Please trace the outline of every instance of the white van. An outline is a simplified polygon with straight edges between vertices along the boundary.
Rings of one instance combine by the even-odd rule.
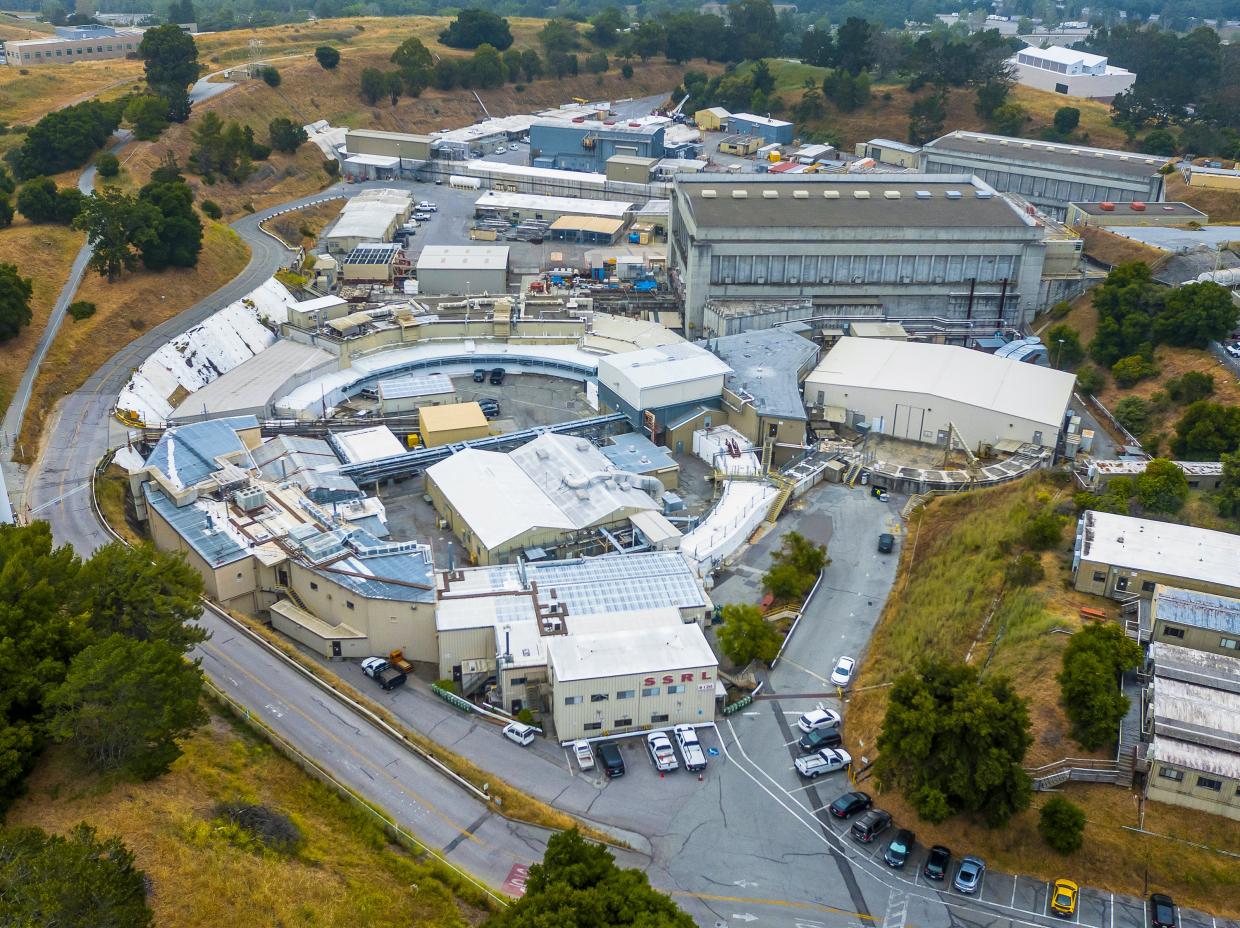
[[[504,727],[503,732],[504,736],[510,740],[524,747],[529,745],[534,741],[536,734],[536,730],[532,727],[519,722],[512,722]]]

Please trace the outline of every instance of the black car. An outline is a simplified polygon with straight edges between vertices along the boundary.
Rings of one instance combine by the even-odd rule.
[[[892,553],[894,546],[894,535],[887,533],[879,534],[878,545],[878,551],[881,553]]]
[[[915,841],[915,836],[913,832],[907,829],[900,829],[884,850],[884,861],[888,866],[898,869],[903,867],[907,861]]]
[[[500,367],[496,367],[490,371],[489,381],[491,385],[500,385],[503,383],[506,372],[504,368]]]
[[[834,728],[825,729],[815,729],[803,735],[798,742],[799,748],[804,752],[814,752],[826,748],[842,746],[842,736],[838,729]]]
[[[1175,903],[1170,897],[1164,894],[1155,893],[1150,895],[1148,908],[1151,928],[1178,928],[1178,918]]]
[[[890,813],[880,809],[870,809],[853,823],[851,830],[852,837],[862,843],[870,843],[880,834],[890,826],[892,819]]]
[[[872,805],[872,798],[864,792],[854,791],[841,795],[828,806],[828,810],[833,817],[844,819],[863,811],[870,809]]]
[[[479,368],[473,371],[473,382],[477,383],[481,383],[485,382],[488,373],[486,369]]]
[[[625,766],[618,746],[611,742],[603,742],[598,745],[598,756],[607,778],[615,778],[622,777],[625,772]]]
[[[493,419],[498,417],[500,413],[500,408],[498,402],[493,399],[484,399],[478,401],[482,412],[487,419]]]
[[[949,849],[941,845],[935,845],[930,849],[928,858],[923,868],[923,875],[928,879],[936,881],[943,881],[950,863],[951,853]]]

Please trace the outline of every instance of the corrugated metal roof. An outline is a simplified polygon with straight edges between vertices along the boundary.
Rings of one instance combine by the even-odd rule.
[[[244,450],[244,445],[237,434],[238,430],[258,428],[256,416],[242,416],[208,420],[165,430],[146,463],[158,469],[175,485],[181,488],[194,486],[220,469],[215,458]]]
[[[1240,599],[1182,589],[1175,587],[1159,585],[1155,591],[1153,599],[1154,618],[1182,625],[1216,631],[1240,637]],[[1237,581],[1240,584],[1240,563],[1236,563]],[[1240,665],[1236,667],[1240,673]]]
[[[196,503],[178,507],[163,493],[154,482],[148,481],[143,487],[148,505],[161,516],[210,567],[217,568],[249,556],[249,550],[228,530],[226,518],[215,518],[204,508]]]

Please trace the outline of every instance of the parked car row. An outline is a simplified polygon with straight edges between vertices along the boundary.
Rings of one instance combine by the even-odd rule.
[[[665,731],[650,732],[644,740],[654,768],[661,773],[674,772],[680,768],[682,761],[685,769],[691,772],[701,772],[707,765],[706,753],[703,749],[693,726],[681,725],[675,727],[670,735]],[[572,752],[581,770],[586,771],[596,767],[596,751],[598,764],[608,778],[618,778],[625,774],[625,766],[617,742],[600,742],[594,746],[587,740],[579,740],[572,743]],[[509,737],[509,729],[518,723],[514,723],[503,730]]]
[[[502,385],[507,371],[501,367],[495,367],[489,371],[484,368],[478,368],[473,370],[473,382],[478,383],[486,382],[489,378],[490,385]]]

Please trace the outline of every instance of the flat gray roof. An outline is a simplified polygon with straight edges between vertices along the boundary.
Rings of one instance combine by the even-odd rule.
[[[336,367],[336,359],[324,350],[287,339],[280,339],[268,348],[259,352],[191,394],[168,416],[171,421],[200,417],[252,413],[256,410],[262,410],[281,388],[296,374]]]
[[[1163,156],[1046,142],[981,133],[957,131],[927,143],[922,151],[929,155],[940,152],[978,155],[1010,162],[1044,165],[1096,174],[1106,174],[1134,179],[1145,179],[1155,174],[1169,159]]]
[[[1032,227],[1032,221],[1017,211],[1013,205],[985,184],[969,176],[931,175],[769,175],[761,180],[740,179],[732,175],[679,175],[676,180],[677,195],[688,202],[697,227],[831,228],[900,227]]]
[[[1110,209],[1102,209],[1102,202],[1069,203],[1086,214],[1111,217],[1128,216],[1135,219],[1145,215],[1165,216],[1172,215],[1188,219],[1202,221],[1206,220],[1206,214],[1184,202],[1175,201],[1173,202],[1149,203],[1144,210],[1133,210],[1130,203],[1113,203]]]
[[[727,376],[725,382],[728,389],[751,396],[758,412],[765,416],[777,416],[798,421],[807,419],[798,377],[800,369],[814,359],[818,352],[818,345],[794,332],[779,328],[750,331],[702,342],[731,367],[733,372]]]

